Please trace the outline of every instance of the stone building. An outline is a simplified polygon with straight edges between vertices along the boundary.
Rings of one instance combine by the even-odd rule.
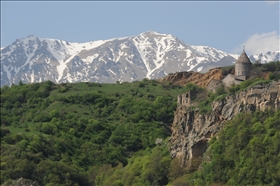
[[[177,104],[180,105],[184,105],[190,107],[188,106],[192,106],[192,104],[191,100],[195,99],[197,95],[198,91],[194,90],[191,90],[186,93],[184,93],[180,95],[178,95],[177,100]]]
[[[245,80],[249,78],[250,77],[250,73],[251,67],[252,64],[245,51],[244,49],[242,53],[239,57],[235,64],[235,76],[238,76],[239,79],[241,79]]]
[[[211,79],[206,86],[207,90],[213,92],[215,92],[218,87],[223,86],[228,87],[232,85],[237,85],[246,80],[250,77],[250,73],[251,67],[252,64],[245,51],[244,49],[243,51],[239,57],[235,64],[235,74],[228,74],[225,78],[221,79],[223,80]],[[178,105],[182,105],[189,106],[187,107],[193,106],[191,100],[195,98],[196,97],[198,92],[194,90],[189,91],[189,92],[179,95],[177,99],[177,103]]]
[[[221,80],[212,79],[206,86],[209,91],[215,92],[215,91],[218,87],[224,85],[222,86],[228,87],[232,85],[237,85],[241,83],[242,81],[246,80],[250,77],[250,73],[251,67],[252,64],[245,51],[244,49],[243,51],[239,57],[235,64],[235,74],[229,74],[224,78]]]
[[[232,85],[237,85],[241,83],[243,81],[244,81],[243,77],[235,76],[237,75],[228,74],[222,81],[222,85],[224,85],[226,87],[230,87]]]

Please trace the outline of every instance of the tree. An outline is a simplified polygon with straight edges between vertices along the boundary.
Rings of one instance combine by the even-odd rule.
[[[23,86],[24,85],[22,81],[20,79],[19,86]]]

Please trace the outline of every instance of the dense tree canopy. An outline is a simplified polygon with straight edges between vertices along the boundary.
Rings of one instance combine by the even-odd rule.
[[[50,81],[39,83],[14,85],[10,87],[5,86],[1,88],[1,183],[22,177],[36,181],[41,185],[53,184],[76,185],[89,185],[95,182],[90,173],[95,169],[98,173],[103,171],[102,167],[106,166],[114,168],[119,165],[124,166],[128,164],[128,160],[133,156],[135,152],[155,147],[155,139],[164,139],[170,135],[170,126],[176,106],[177,95],[190,88],[177,86],[169,83],[160,83],[155,80],[146,80],[130,83],[108,84],[91,83],[55,84]]]

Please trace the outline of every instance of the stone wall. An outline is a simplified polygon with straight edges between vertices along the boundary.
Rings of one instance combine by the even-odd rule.
[[[207,88],[207,90],[211,92],[216,92],[216,89],[221,86],[222,86],[222,81],[220,80],[213,79],[208,83]]]
[[[245,76],[245,79],[248,79],[250,75],[251,65],[251,63],[235,63],[235,75],[238,76]]]

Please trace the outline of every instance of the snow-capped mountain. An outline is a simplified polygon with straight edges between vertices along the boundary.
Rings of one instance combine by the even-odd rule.
[[[30,36],[16,41],[10,45],[1,50],[1,86],[6,85],[17,84],[20,80],[24,83],[45,81],[50,80],[56,83],[67,82],[93,82],[114,83],[117,81],[128,81],[140,80],[144,78],[160,78],[170,73],[181,71],[192,71],[205,72],[214,67],[231,65],[235,62],[239,55],[229,54],[217,49],[206,46],[197,46],[189,45],[169,34],[162,34],[152,31],[148,31],[136,36],[95,41],[83,43],[75,43],[54,39],[39,38],[34,36]],[[267,61],[271,58],[279,59],[279,53],[271,53],[265,54]],[[262,58],[258,55],[249,57],[253,61]]]
[[[280,51],[275,51],[273,52],[269,51],[266,53],[256,54],[249,57],[249,59],[252,60],[250,61],[254,63],[254,62],[258,61],[262,63],[267,63],[273,61],[279,61],[280,59]]]

